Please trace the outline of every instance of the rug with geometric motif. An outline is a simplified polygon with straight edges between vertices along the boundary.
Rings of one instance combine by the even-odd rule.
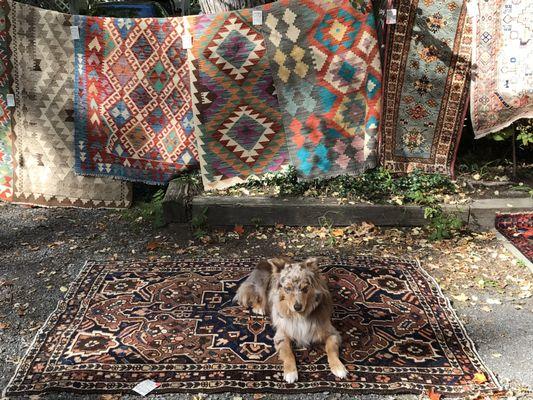
[[[345,174],[357,174],[376,165],[377,157],[377,135],[381,109],[381,68],[374,16],[370,2],[366,5],[355,5],[350,1],[282,0],[262,7],[264,24],[259,27],[264,32],[267,54],[271,64],[276,89],[280,102],[291,160],[300,178],[307,179]]]
[[[251,178],[278,171],[288,163],[285,134],[281,120],[280,110],[263,36],[253,24],[251,9],[240,11],[198,16],[193,18],[191,24],[195,37],[193,46],[194,64],[192,88],[195,113],[197,141],[204,189],[223,189]]]
[[[526,0],[492,0],[475,3],[476,11],[473,21],[473,49],[472,62],[475,67],[471,84],[471,118],[476,139],[505,128],[520,118],[533,118],[533,32],[532,28],[533,14],[533,2]]]
[[[533,212],[527,213],[497,214],[495,224],[497,231],[505,237],[530,263],[533,263]]]
[[[13,85],[16,105],[13,109],[14,179],[13,202],[32,205],[95,208],[123,208],[131,205],[131,185],[108,178],[78,176],[75,171],[74,108],[74,52],[71,34],[72,17],[66,14],[8,1],[10,9],[9,15]]]
[[[257,259],[229,260],[119,261],[89,262],[36,337],[7,389],[9,395],[62,391],[105,393],[130,391],[139,382],[148,379],[160,384],[154,393],[174,392],[201,393],[231,392],[262,393],[344,392],[352,395],[366,393],[427,393],[429,389],[441,394],[456,396],[498,390],[500,384],[479,358],[467,333],[433,279],[414,261],[391,258],[356,256],[344,258],[324,258],[320,263],[334,300],[333,324],[340,331],[343,340],[340,355],[348,370],[347,378],[341,380],[330,373],[322,346],[295,349],[300,379],[294,384],[284,383],[282,366],[274,349],[273,331],[268,318],[252,314],[234,304],[232,300],[238,287],[257,264]]]
[[[12,200],[13,188],[13,155],[11,129],[11,111],[7,106],[7,95],[11,93],[10,78],[11,69],[10,60],[10,52],[9,48],[10,44],[9,27],[8,17],[9,13],[9,8],[6,0],[0,0],[0,200],[4,201],[8,201]]]
[[[384,81],[383,118],[381,126],[380,161],[382,166],[394,172],[407,173],[414,170],[453,175],[454,164],[468,105],[472,35],[470,19],[467,15],[466,1],[444,0],[398,0],[396,4],[397,12],[397,24],[388,25],[388,33],[386,55],[387,66],[384,71]]]
[[[190,73],[188,50],[183,48],[183,38],[188,32],[184,18],[146,18],[142,19],[106,18],[75,16],[74,23],[79,27],[80,39],[75,41],[76,73],[75,83],[76,89],[76,170],[83,175],[111,176],[121,179],[152,184],[165,184],[181,172],[197,167],[198,163],[194,132],[190,87]]]

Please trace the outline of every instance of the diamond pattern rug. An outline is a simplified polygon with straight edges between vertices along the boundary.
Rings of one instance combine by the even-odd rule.
[[[397,5],[397,24],[389,25],[386,55],[387,65],[384,76],[384,90],[383,121],[381,127],[381,165],[394,172],[409,172],[417,169],[427,172],[451,175],[460,138],[467,106],[472,37],[471,26],[467,17],[466,2],[449,0],[398,0]]]
[[[231,12],[195,17],[190,24],[194,25],[195,39],[193,50],[194,58],[193,95],[196,118],[196,131],[203,182],[206,189],[223,189],[235,184],[244,182],[250,177],[280,170],[288,161],[285,135],[281,121],[281,114],[262,34],[252,25],[252,10],[243,10],[238,12]]]
[[[127,207],[131,204],[131,187],[127,184],[109,179],[77,176],[74,169],[74,117],[73,113],[74,87],[74,55],[70,27],[72,23],[71,16],[10,1],[10,28],[14,87],[16,107],[14,113],[14,187],[13,202],[49,206],[102,207],[118,208]]]
[[[151,184],[164,184],[183,171],[197,167],[197,160],[190,89],[190,72],[188,52],[182,45],[182,38],[188,32],[183,18],[149,19],[104,18],[75,16],[75,23],[80,29],[80,37],[75,46],[76,68],[76,111],[77,170],[80,174],[108,176]]]
[[[10,71],[11,73],[9,42],[10,42],[8,17],[9,13],[8,4],[6,0],[0,0],[0,200],[7,201],[11,201],[13,192],[13,154],[11,132],[11,111],[7,106],[7,94],[11,93],[10,82]]]
[[[474,78],[471,83],[471,118],[476,138],[480,138],[490,133],[501,130],[520,118],[533,118],[533,98],[532,94],[533,82],[532,64],[533,54],[533,32],[531,28],[533,17],[533,2],[526,0],[507,1],[503,0],[476,2],[477,16],[473,18],[474,31],[473,58],[472,63],[476,66]]]
[[[265,393],[343,392],[352,395],[372,392],[383,396],[392,392],[427,393],[430,388],[441,394],[457,396],[498,390],[499,386],[493,374],[484,366],[459,320],[433,280],[414,261],[360,256],[341,259],[324,259],[321,267],[334,299],[333,323],[344,337],[340,356],[349,371],[346,379],[335,378],[329,371],[324,350],[321,345],[296,351],[300,379],[294,384],[284,383],[281,364],[274,349],[273,332],[268,319],[254,315],[232,303],[236,289],[254,267],[258,260],[241,260],[89,262],[37,336],[7,389],[7,395],[62,391],[108,393],[129,391],[140,381],[150,379],[160,384],[155,393],[171,392],[202,393],[229,392]],[[486,382],[476,384],[475,375],[486,377]]]
[[[495,227],[515,248],[519,250],[522,255],[531,263],[533,263],[533,212],[528,213],[498,214],[496,217]]]
[[[358,173],[376,165],[377,130],[380,117],[380,107],[381,69],[374,17],[370,4],[364,8],[355,8],[350,1],[282,0],[264,7],[266,23],[260,28],[265,32],[267,52],[272,66],[275,83],[279,97],[291,160],[301,178],[306,179]]]

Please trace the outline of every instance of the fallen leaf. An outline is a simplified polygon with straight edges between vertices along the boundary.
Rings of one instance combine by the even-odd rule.
[[[475,383],[482,384],[488,381],[484,373],[483,372],[479,372],[475,374],[474,375],[474,379],[473,379]]]
[[[436,392],[435,391],[433,388],[431,388],[428,393],[428,396],[430,400],[440,400],[442,396],[442,395]]]
[[[243,226],[241,225],[235,225],[234,230],[234,232],[240,235],[244,234],[245,230]]]
[[[68,288],[64,286],[61,286],[60,289],[60,291],[64,293],[68,291]]]
[[[332,236],[336,237],[340,237],[344,236],[344,229],[337,228],[339,229],[333,229],[331,232]]]
[[[458,301],[462,302],[466,302],[469,298],[466,294],[462,293],[461,294],[456,296],[457,295],[452,295],[453,298]]]
[[[0,330],[1,330],[5,329],[9,327],[9,324],[0,322]]]
[[[502,304],[501,301],[502,300],[496,299],[487,298],[486,301],[487,304],[492,305],[498,305]]]
[[[155,250],[160,247],[160,243],[155,241],[150,241],[152,242],[147,243],[146,248],[148,251],[152,251]]]

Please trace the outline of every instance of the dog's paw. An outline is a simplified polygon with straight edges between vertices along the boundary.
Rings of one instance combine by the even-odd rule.
[[[348,372],[344,365],[343,364],[339,362],[340,363],[331,366],[331,372],[337,377],[343,379],[347,377]]]
[[[253,313],[257,315],[264,316],[266,315],[266,312],[264,308],[259,305],[255,305],[252,309]]]
[[[297,381],[298,379],[298,373],[295,369],[295,371],[284,371],[284,379],[287,383],[291,384]]]

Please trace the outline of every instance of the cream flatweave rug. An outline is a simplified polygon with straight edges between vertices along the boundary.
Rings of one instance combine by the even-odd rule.
[[[131,205],[131,185],[107,178],[77,176],[74,169],[75,162],[73,105],[74,93],[74,52],[71,34],[71,16],[10,1],[8,1],[11,43],[11,61],[13,66],[13,82],[16,106],[14,112],[14,185],[13,202],[27,204],[48,206],[125,208]]]

